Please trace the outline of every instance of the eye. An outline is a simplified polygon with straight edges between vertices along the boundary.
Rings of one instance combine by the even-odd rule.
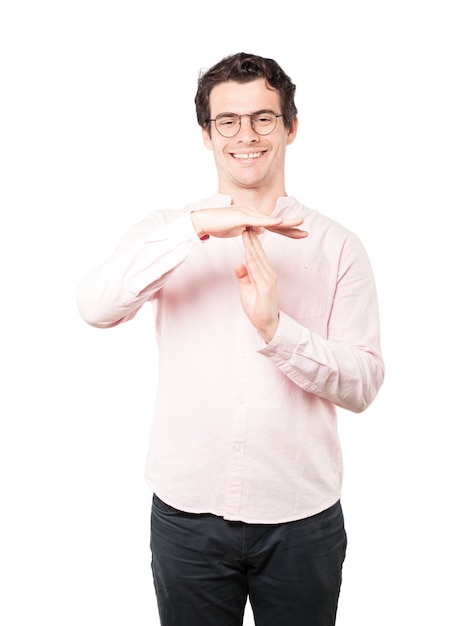
[[[262,126],[271,124],[274,120],[274,115],[266,112],[267,113],[261,113],[254,116],[253,121],[256,124]]]
[[[219,127],[224,128],[231,128],[238,124],[239,124],[239,118],[235,116],[224,116],[222,117],[217,119],[217,123]]]

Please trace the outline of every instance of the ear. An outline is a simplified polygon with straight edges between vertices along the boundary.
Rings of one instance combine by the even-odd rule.
[[[203,141],[205,145],[208,150],[212,150],[212,141],[211,137],[207,128],[202,128],[202,135]]]
[[[287,141],[287,145],[291,144],[294,141],[297,134],[298,126],[298,118],[294,117],[291,128],[288,129]]]

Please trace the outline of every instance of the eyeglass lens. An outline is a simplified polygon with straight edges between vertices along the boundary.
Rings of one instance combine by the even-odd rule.
[[[218,131],[221,135],[228,138],[236,135],[239,131],[241,127],[241,118],[246,116],[250,117],[251,125],[254,130],[257,134],[264,135],[271,133],[274,129],[276,125],[278,116],[272,112],[265,111],[256,113],[250,115],[246,114],[241,116],[237,114],[221,114],[216,117],[215,124]]]

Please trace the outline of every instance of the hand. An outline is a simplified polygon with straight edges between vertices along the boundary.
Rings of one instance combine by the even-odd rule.
[[[240,236],[248,227],[260,234],[264,229],[293,238],[302,238],[307,236],[306,231],[295,228],[303,223],[303,218],[285,219],[281,217],[268,216],[249,207],[232,206],[212,209],[201,209],[191,213],[192,222],[197,233],[200,238],[206,235],[223,238]]]
[[[255,231],[245,230],[242,234],[245,252],[246,266],[242,264],[235,267],[235,274],[238,280],[240,291],[240,296],[243,309],[251,322],[265,341],[269,343],[275,334],[279,321],[279,312],[277,290],[277,276],[268,259]]]

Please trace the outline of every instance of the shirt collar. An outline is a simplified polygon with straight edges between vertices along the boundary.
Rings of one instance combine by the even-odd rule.
[[[281,196],[277,198],[274,210],[272,215],[276,216],[280,216],[288,214],[295,215],[301,213],[303,209],[300,203],[292,196]],[[210,199],[212,207],[229,206],[231,205],[232,199],[230,195],[224,194],[216,191]]]

